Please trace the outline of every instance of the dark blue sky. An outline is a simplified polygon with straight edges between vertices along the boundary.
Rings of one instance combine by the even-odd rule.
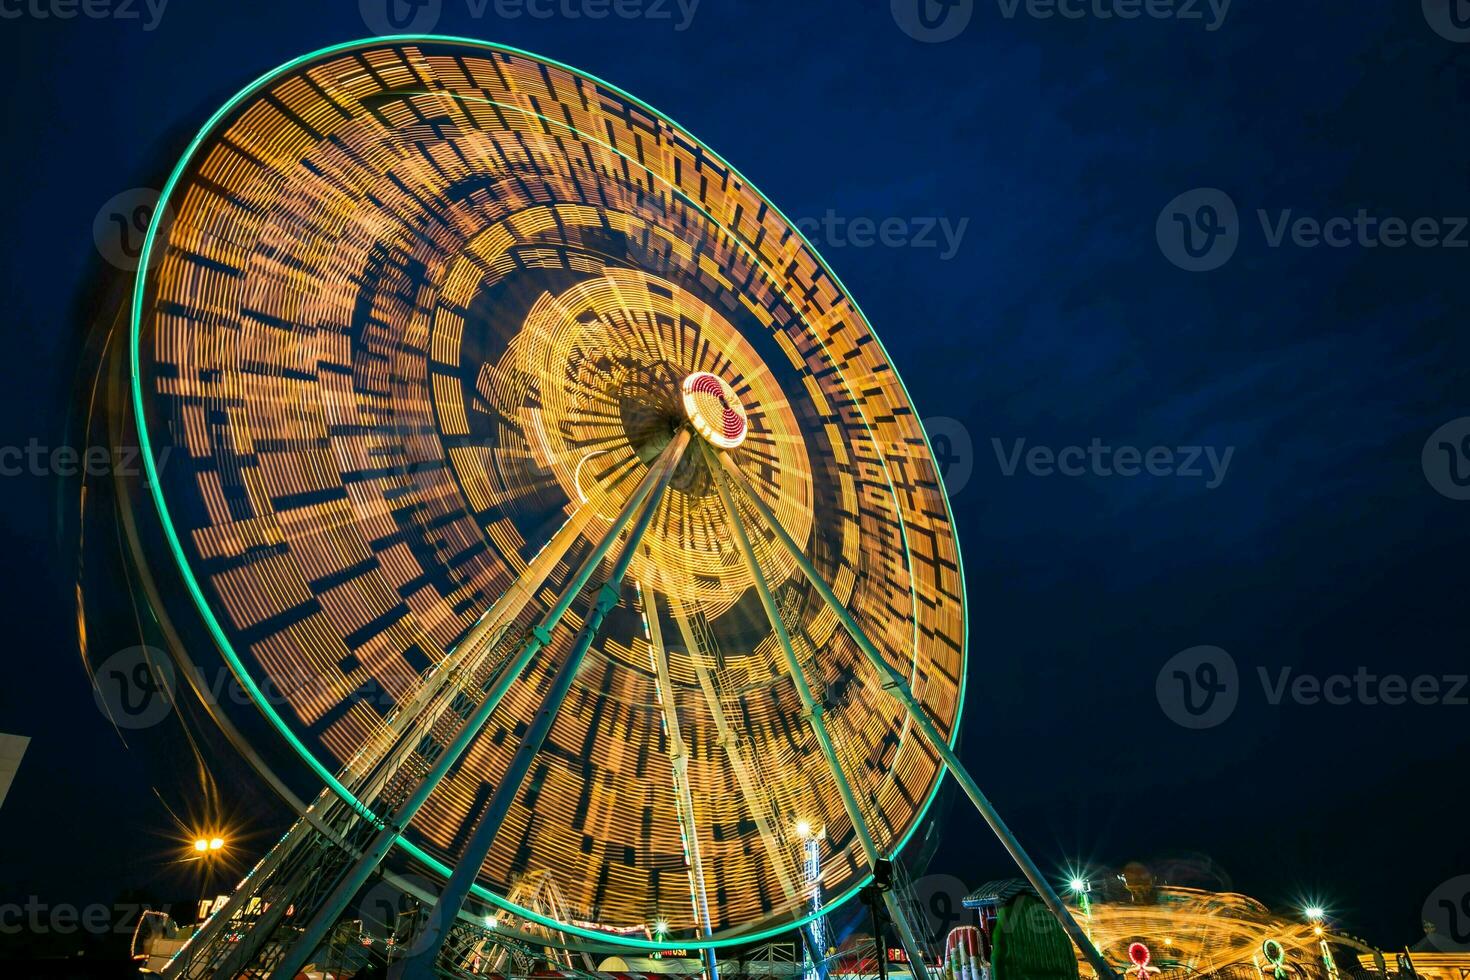
[[[435,30],[512,44],[592,72],[660,108],[734,163],[792,218],[897,219],[911,235],[936,218],[964,231],[954,247],[856,247],[846,232],[810,234],[869,315],[924,416],[956,419],[971,442],[969,481],[952,494],[966,559],[973,631],[964,749],[984,785],[1045,868],[1080,859],[1112,864],[1189,851],[1212,856],[1240,890],[1277,904],[1318,893],[1359,932],[1385,945],[1415,942],[1421,904],[1442,881],[1470,871],[1467,705],[1272,704],[1256,673],[1447,675],[1467,672],[1464,616],[1470,504],[1435,491],[1420,452],[1439,426],[1470,414],[1465,248],[1270,245],[1271,223],[1305,217],[1431,218],[1444,238],[1470,210],[1470,46],[1437,34],[1417,0],[1384,4],[1235,0],[1221,22],[1172,18],[1100,19],[1091,0],[1082,18],[1038,18],[999,0],[975,0],[967,27],[948,42],[924,43],[900,30],[904,4],[699,2],[690,19],[670,0],[666,18],[511,18],[444,0]],[[0,446],[61,445],[74,389],[77,298],[100,265],[91,226],[103,203],[124,189],[153,185],[210,111],[256,76],[297,54],[370,33],[357,2],[169,2],[159,19],[37,18],[51,0],[5,1],[0,26],[6,80],[3,292],[13,353],[0,360]],[[170,824],[147,784],[159,774],[122,746],[96,709],[76,652],[71,569],[56,545],[57,480],[22,474],[0,478],[7,644],[0,728],[35,738],[0,820],[0,877],[56,901],[108,901]],[[1016,440],[1056,451],[1096,439],[1110,446],[1234,448],[1223,481],[1177,476],[1004,474]],[[1173,654],[1205,643],[1227,650],[1240,670],[1239,706],[1222,725],[1195,731],[1169,721],[1155,682]],[[1237,208],[1237,251],[1212,272],[1178,269],[1155,234],[1164,205],[1193,188],[1219,188]],[[972,815],[956,801],[936,869],[975,883],[1009,874],[1001,849],[968,830]],[[1207,217],[1190,198],[1178,213],[1198,229]],[[46,853],[58,831],[70,842],[63,857]]]

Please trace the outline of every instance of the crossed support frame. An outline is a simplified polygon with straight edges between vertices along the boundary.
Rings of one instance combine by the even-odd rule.
[[[715,450],[700,444],[725,510],[732,532],[754,584],[772,630],[782,651],[788,671],[798,692],[803,708],[803,714],[817,741],[825,761],[835,780],[847,815],[861,846],[870,871],[874,871],[882,858],[839,760],[825,722],[823,705],[815,699],[795,651],[789,634],[762,571],[721,466],[722,454],[718,460]],[[916,980],[928,980],[928,975],[909,919],[891,890],[884,890],[883,895],[891,919],[897,928]],[[874,936],[879,956],[886,955],[880,937]]]
[[[439,753],[411,796],[392,814],[347,874],[342,877],[269,976],[269,980],[292,980],[306,963],[351,900],[379,866],[414,816],[469,748],[505,696],[540,651],[549,644],[557,626],[632,518],[656,488],[660,498],[690,437],[681,430],[631,494],[603,539],[583,563],[553,608],[540,621],[511,663],[500,670],[479,704],[451,744]],[[484,854],[466,871],[467,860],[461,860],[450,880],[469,878],[451,910],[446,900],[449,890],[442,894],[431,915],[443,922],[456,916],[484,858]],[[630,561],[657,505],[644,508],[620,560]],[[400,965],[422,965],[424,976],[433,976],[432,957],[417,957]],[[490,823],[482,818],[475,833],[492,835],[500,820]],[[610,590],[615,604],[618,576],[605,586],[597,601],[600,605]],[[449,929],[440,928],[432,951],[436,955]],[[556,704],[543,705],[542,713],[552,707],[552,721]],[[517,779],[509,793],[520,787]]]
[[[726,455],[709,453],[708,458],[732,521],[749,548],[728,487],[733,482],[794,559],[801,571],[822,597],[880,677],[882,689],[903,706],[926,741],[960,785],[1030,883],[1093,968],[1100,980],[1113,980],[1114,971],[1060,899],[1043,874],[1023,848],[938,729],[902,675],[889,664],[769,508]],[[834,772],[841,786],[846,782],[833,761]],[[755,569],[757,581],[766,592],[759,571]],[[784,643],[789,654],[789,637]]]
[[[436,759],[411,796],[384,823],[379,833],[313,916],[271,975],[271,980],[286,980],[296,975],[354,895],[378,867],[409,822],[479,734],[512,685],[551,642],[552,632],[625,530],[628,538],[565,659],[556,667],[552,685],[430,914],[422,936],[412,955],[395,966],[393,976],[399,980],[432,980],[439,954],[523,782],[552,727],[574,679],[606,616],[619,601],[621,584],[674,473],[694,437],[686,426],[678,431],[623,506],[607,532],[510,663],[501,669],[457,737]],[[882,690],[906,709],[920,734],[958,782],[1101,980],[1113,980],[1115,974],[985,797],[902,676],[887,661],[729,457],[700,440],[698,446],[726,512],[732,535],[755,587],[802,704],[802,712],[834,780],[870,871],[883,859],[840,762],[823,716],[823,706],[814,696],[760,565],[734,496],[737,491],[746,499],[825,601],[878,674]],[[917,980],[930,980],[909,918],[890,890],[883,897]]]

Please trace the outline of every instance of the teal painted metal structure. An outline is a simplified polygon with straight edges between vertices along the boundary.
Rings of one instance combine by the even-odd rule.
[[[848,817],[859,839],[871,872],[883,856],[878,850],[851,787],[845,775],[823,718],[823,706],[816,701],[797,657],[788,632],[763,574],[732,495],[717,450],[701,443],[707,465],[724,506],[735,538],[773,631],[785,657],[788,671],[795,685],[804,709],[803,713],[820,747],[826,763],[835,780]],[[908,919],[891,890],[885,888],[883,895],[891,919],[897,928],[916,980],[929,980],[919,946]]]
[[[754,491],[728,457],[722,456],[711,466],[720,466],[724,476],[731,478],[797,563],[806,577],[828,605],[881,678],[883,690],[903,705],[925,739],[939,756],[1036,891],[1100,978],[1112,978],[1115,973],[1076,921],[1034,862],[1022,847],[912,692],[908,683],[887,661],[835,595],[804,553],[762,499]]]
[[[435,980],[435,964],[451,926],[456,919],[537,754],[541,750],[574,679],[606,616],[620,602],[620,586],[690,439],[688,429],[680,429],[650,474],[658,478],[613,568],[564,662],[560,665],[552,685],[468,843],[440,897],[433,908],[414,952],[402,963],[401,980]],[[611,539],[621,535],[623,525],[615,523],[606,536]]]
[[[675,444],[671,442],[661,466],[650,468],[592,554],[586,559],[558,601],[535,628],[514,661],[499,673],[497,681],[451,745],[437,757],[432,769],[423,777],[412,796],[401,806],[346,877],[342,879],[309,922],[302,935],[271,974],[271,980],[293,980],[351,900],[385,858],[402,831],[477,736],[509,690],[538,652],[550,642],[552,632],[621,534],[630,517],[644,503],[656,485],[662,490],[673,470],[667,461]]]

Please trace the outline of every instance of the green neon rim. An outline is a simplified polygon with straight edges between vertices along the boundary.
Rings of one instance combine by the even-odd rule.
[[[301,64],[356,48],[405,43],[458,44],[526,57],[583,77],[665,121],[692,139],[690,131],[647,103],[596,76],[553,59],[507,45],[477,39],[442,35],[393,35],[336,43],[295,58],[253,80],[213,113],[190,142],[164,184],[146,234],[134,286],[130,321],[129,351],[133,408],[148,484],[165,536],[189,593],[227,663],[260,711],[326,786],[365,817],[379,822],[377,815],[355,795],[299,739],[269,701],[245,667],[212,610],[188,562],[164,497],[147,426],[141,380],[140,342],[147,273],[167,202],[198,148],[224,118],[249,97]],[[692,937],[686,940],[664,941],[637,939],[561,922],[518,905],[476,883],[471,894],[515,916],[597,943],[643,950],[717,949],[750,944],[801,928],[854,898],[873,878],[869,873],[818,912],[758,932],[722,939]],[[798,236],[867,324],[911,408],[914,401],[884,346],[855,297],[803,232],[742,173],[700,142],[700,146],[763,199]],[[949,741],[951,748],[956,747],[962,721],[968,670],[969,618],[966,614],[961,645],[961,671],[956,711]],[[935,466],[935,475],[955,544],[962,603],[967,594],[961,545],[943,475]],[[910,828],[891,851],[899,854],[924,822],[943,782],[944,769],[941,762],[940,773]],[[400,835],[394,843],[417,861],[447,879],[453,869]],[[934,449],[917,411],[914,415],[931,461]],[[907,553],[907,534],[900,519],[901,533]]]

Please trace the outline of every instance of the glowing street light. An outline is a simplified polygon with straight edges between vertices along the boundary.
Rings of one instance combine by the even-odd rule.
[[[207,857],[224,849],[226,845],[226,840],[218,836],[196,838],[192,843],[192,850],[202,856]]]
[[[811,823],[808,820],[802,819],[796,822],[795,827],[795,832],[798,837],[805,840],[811,837],[813,830]]]
[[[1091,928],[1091,908],[1090,899],[1091,885],[1089,879],[1081,873],[1074,872],[1069,879],[1068,888],[1076,900],[1083,916],[1082,928],[1088,939],[1092,939]]]
[[[1340,975],[1336,967],[1326,934],[1325,923],[1326,911],[1319,905],[1313,904],[1303,910],[1306,917],[1313,925],[1313,935],[1318,938],[1322,962],[1328,977],[1332,980],[1338,980]]]
[[[654,922],[654,940],[661,942],[667,938],[669,927],[667,920],[660,918]],[[662,959],[665,954],[661,951],[657,950],[652,953],[652,958],[657,959]]]

